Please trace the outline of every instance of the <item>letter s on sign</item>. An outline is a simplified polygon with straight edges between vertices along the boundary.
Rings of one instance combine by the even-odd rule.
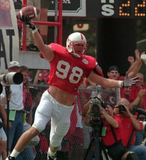
[[[104,4],[102,7],[101,15],[102,14],[104,16],[111,16],[115,14],[113,13],[115,13],[113,9],[115,8],[111,5],[109,4]]]

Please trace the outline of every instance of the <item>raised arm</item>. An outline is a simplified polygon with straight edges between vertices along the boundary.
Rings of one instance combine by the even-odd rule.
[[[133,118],[133,114],[129,111],[127,113],[129,116],[133,124],[133,125],[136,130],[140,130],[141,126],[140,128],[140,123],[134,116]],[[129,110],[128,108],[127,110]]]
[[[133,110],[133,105],[137,105],[138,107],[142,107],[141,106],[143,102],[143,97],[146,93],[146,89],[141,89],[138,94],[135,100],[131,103],[130,104],[130,108],[128,109]]]
[[[54,57],[54,53],[50,47],[48,45],[44,44],[44,43],[41,36],[38,31],[36,27],[32,21],[30,20],[28,16],[23,16],[20,20],[28,26],[32,31],[33,37],[35,42],[37,46],[41,52],[43,56],[46,60],[50,62]]]
[[[143,62],[144,61],[141,59],[140,53],[137,48],[135,51],[135,59],[134,63],[131,63],[133,64],[129,67],[128,72],[128,76],[131,78],[135,76],[136,76],[136,75],[138,72]],[[146,53],[144,52],[142,53],[141,54],[142,55]]]
[[[139,77],[132,78],[132,79],[128,77],[128,73],[126,73],[126,76],[123,81],[116,80],[104,78],[104,77],[98,75],[93,71],[92,70],[88,78],[93,82],[102,86],[102,87],[109,88],[119,88],[129,86],[131,86],[137,82],[139,80],[135,80]]]

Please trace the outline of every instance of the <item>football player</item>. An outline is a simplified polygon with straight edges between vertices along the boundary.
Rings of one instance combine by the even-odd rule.
[[[56,43],[52,43],[48,45],[44,44],[44,43],[36,27],[33,23],[28,16],[23,16],[20,21],[24,22],[32,31],[34,40],[41,53],[40,52],[41,57],[46,59],[50,64],[50,72],[48,84],[50,85],[48,89],[43,93],[39,106],[37,108],[35,115],[35,119],[33,124],[31,128],[22,135],[11,154],[7,159],[11,159],[14,160],[17,156],[29,143],[33,137],[37,135],[44,130],[47,123],[51,120],[50,145],[48,151],[48,159],[51,160],[55,159],[55,155],[57,150],[61,143],[63,138],[67,133],[69,129],[70,125],[70,116],[74,106],[75,97],[77,93],[79,87],[82,82],[83,78],[87,77],[89,79],[93,82],[107,88],[119,88],[125,86],[130,86],[138,81],[135,78],[131,79],[127,77],[122,81],[118,81],[111,79],[104,78],[101,68],[93,57],[86,55],[87,47],[87,42],[85,37],[82,33],[76,32],[69,35],[66,42],[66,47],[63,46]]]

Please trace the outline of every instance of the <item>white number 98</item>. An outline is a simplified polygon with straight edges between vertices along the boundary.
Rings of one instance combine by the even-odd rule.
[[[62,60],[60,61],[59,61],[57,65],[57,70],[59,71],[56,71],[56,76],[62,79],[68,78],[67,77],[69,72],[70,66],[70,64],[69,63]],[[70,83],[77,84],[80,80],[83,74],[83,70],[80,68],[76,66],[77,67],[73,67],[72,69],[72,73],[69,75],[69,79]]]

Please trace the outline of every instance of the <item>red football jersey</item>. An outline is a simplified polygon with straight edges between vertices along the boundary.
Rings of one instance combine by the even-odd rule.
[[[98,74],[102,76],[102,71],[99,70],[97,62],[96,62],[95,58],[92,57],[87,55],[83,55],[82,58],[80,58],[78,59],[69,54],[66,48],[56,43],[49,44],[55,55],[53,59],[50,63],[50,72],[48,84],[54,86],[55,86],[62,90],[76,95],[77,93],[77,91],[84,77],[88,77],[92,70],[95,69],[95,70]]]

